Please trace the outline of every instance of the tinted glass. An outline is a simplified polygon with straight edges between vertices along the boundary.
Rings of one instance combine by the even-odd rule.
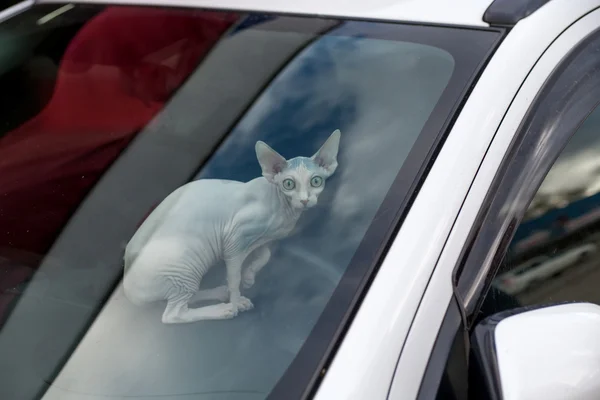
[[[495,34],[471,30],[155,8],[60,6],[37,7],[0,25],[0,32],[20,42],[1,69],[3,124],[0,128],[0,355],[0,397],[26,399],[142,398],[263,399],[270,395],[288,399],[306,389],[352,302],[380,257],[434,150],[484,55],[495,40]],[[238,261],[247,269],[262,267],[252,288],[241,287],[245,303],[231,291],[230,265]],[[228,256],[244,245],[240,232],[270,247],[270,258],[249,251],[242,260]],[[327,140],[338,129],[342,131],[337,158]],[[201,188],[186,197],[168,196],[189,181],[187,188]],[[261,140],[286,158],[311,157],[281,164]],[[180,253],[156,247],[157,237],[178,247]],[[339,165],[333,174],[325,174],[333,156]],[[133,252],[135,237],[143,237],[140,253]],[[138,265],[149,268],[148,275],[134,273]],[[166,254],[174,255],[168,263],[155,262]],[[226,291],[197,292],[225,286]],[[180,224],[170,224],[178,210]],[[285,183],[284,172],[297,181]],[[140,256],[149,247],[153,257]],[[251,286],[244,273],[242,285]],[[259,214],[268,205],[273,212]]]
[[[600,108],[596,108],[575,133],[549,172],[529,207],[525,218],[517,230],[504,264],[495,282],[495,288],[515,297],[522,305],[542,304],[566,301],[585,301],[600,304],[600,255],[598,251],[600,232]],[[512,273],[519,265],[540,256],[548,258],[517,274]]]

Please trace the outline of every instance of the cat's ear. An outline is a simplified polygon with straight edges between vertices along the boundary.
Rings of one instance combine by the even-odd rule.
[[[262,170],[262,175],[272,183],[274,176],[281,172],[287,165],[287,160],[265,143],[261,141],[258,141],[255,146],[256,155]]]
[[[329,175],[332,175],[335,171],[338,165],[337,158],[341,133],[339,129],[336,129],[330,136],[315,155],[312,156],[313,161],[326,170]]]

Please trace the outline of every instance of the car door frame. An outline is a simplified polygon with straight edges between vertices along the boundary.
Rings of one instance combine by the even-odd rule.
[[[456,286],[456,293],[462,301],[470,327],[487,290],[529,205],[547,174],[570,139],[591,112],[598,108],[600,89],[600,67],[581,58],[591,51],[590,46],[600,46],[600,10],[587,17],[565,36],[574,37],[583,35],[578,43],[565,56],[552,72],[522,121],[497,171],[472,228],[460,261],[453,272],[453,281]],[[586,28],[591,28],[595,20],[596,28],[586,32]]]
[[[414,398],[425,399],[436,398],[443,378],[455,394],[466,394],[468,378],[469,329],[475,320],[477,310],[517,226],[543,178],[575,129],[564,131],[562,135],[553,134],[543,157],[536,153],[536,158],[521,158],[521,164],[514,164],[515,152],[527,145],[523,138],[539,139],[539,132],[524,132],[528,117],[535,115],[535,107],[541,103],[544,89],[565,72],[561,68],[592,32],[600,37],[600,9],[595,8],[573,23],[547,48],[524,81],[506,113],[482,162],[439,260],[413,323],[398,364],[389,398]],[[522,181],[531,183],[524,190],[511,192],[520,169]],[[513,204],[509,210],[501,207],[507,204]],[[482,236],[484,228],[488,234]],[[450,289],[452,296],[446,295]]]

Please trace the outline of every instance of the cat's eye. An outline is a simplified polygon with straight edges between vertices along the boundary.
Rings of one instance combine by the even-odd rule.
[[[312,178],[310,182],[311,186],[316,188],[321,186],[323,183],[323,178],[319,176],[316,176]]]
[[[293,190],[295,187],[295,181],[289,178],[283,181],[283,185],[284,189],[289,190]]]

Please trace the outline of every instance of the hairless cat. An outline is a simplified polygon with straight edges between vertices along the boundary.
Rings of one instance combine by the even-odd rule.
[[[271,257],[268,243],[285,237],[292,231],[303,211],[315,205],[327,179],[332,175],[338,166],[337,157],[341,133],[336,129],[313,157],[298,157],[287,160],[266,144],[260,141],[255,146],[257,158],[262,170],[262,176],[246,183],[228,180],[209,179],[193,181],[175,190],[153,211],[139,228],[126,247],[124,258],[125,271],[124,290],[128,299],[137,305],[164,300],[168,301],[162,317],[163,323],[187,323],[203,320],[232,318],[239,313],[253,308],[252,302],[241,294],[240,287],[249,288],[254,284],[256,275]],[[221,260],[225,261],[227,284],[211,289],[199,290],[201,280],[210,267]],[[216,300],[222,303],[191,309],[189,303],[201,300]]]

